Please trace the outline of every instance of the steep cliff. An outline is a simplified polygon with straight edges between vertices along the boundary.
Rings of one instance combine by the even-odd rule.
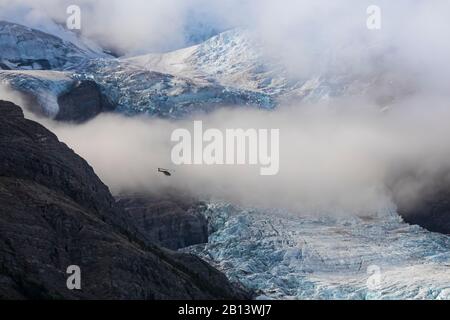
[[[58,141],[57,137],[39,124],[25,119],[20,108],[11,103],[0,101],[0,298],[85,299],[201,299],[246,298],[247,293],[230,284],[225,276],[198,258],[191,255],[177,253],[158,247],[130,223],[130,217],[116,203],[108,189],[98,178],[91,167],[64,144]],[[67,275],[66,270],[69,265],[78,265],[81,269],[81,290],[69,290],[66,285]]]
[[[124,208],[138,229],[153,241],[166,248],[173,249],[178,249],[197,244],[206,243],[208,240],[208,222],[203,212],[206,206],[206,204],[186,196],[169,193],[162,195],[125,195],[118,197],[118,204]]]

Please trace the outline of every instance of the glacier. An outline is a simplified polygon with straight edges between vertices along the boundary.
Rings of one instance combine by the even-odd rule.
[[[86,80],[94,81],[100,86],[101,90],[117,106],[116,111],[129,116],[144,114],[156,117],[178,119],[194,114],[210,112],[222,107],[255,107],[268,110],[273,109],[276,105],[273,99],[266,94],[224,86],[206,81],[175,76],[152,71],[142,70],[118,59],[105,59],[101,58],[86,61],[76,68],[69,70],[0,70],[0,83],[9,86],[13,89],[35,98],[41,108],[40,113],[53,119],[59,111],[58,97],[69,90],[76,82]]]
[[[35,98],[37,103],[40,107],[40,110],[36,110],[37,113],[52,118],[56,116],[59,111],[58,96],[67,91],[72,86],[75,81],[71,76],[70,72],[55,71],[49,70],[0,70],[0,84],[8,86],[15,90],[26,94]]]
[[[73,67],[85,60],[106,55],[97,53],[90,50],[81,49],[71,42],[38,30],[29,28],[18,24],[4,21],[0,21],[0,69],[12,70],[17,69],[35,70],[64,69]]]
[[[64,93],[75,81],[90,80],[95,81],[100,87],[103,93],[108,96],[117,107],[117,111],[126,115],[144,114],[156,117],[179,119],[193,114],[209,112],[224,107],[239,107],[246,106],[272,110],[276,105],[275,100],[268,94],[232,85],[218,83],[216,80],[160,72],[141,67],[125,58],[118,59],[101,52],[86,47],[80,48],[71,42],[46,33],[10,22],[0,21],[0,81],[19,91],[35,98],[41,106],[43,114],[53,118],[58,112],[58,96]]]
[[[208,244],[196,245],[182,250],[198,255],[213,264],[222,271],[233,281],[238,282],[255,291],[258,299],[440,299],[450,300],[450,236],[429,232],[418,226],[405,224],[393,208],[386,208],[377,215],[355,216],[333,216],[301,215],[279,210],[244,208],[227,203],[217,202],[210,202],[205,213],[209,222],[210,235]],[[380,272],[375,286],[369,282],[374,279],[370,271],[374,268]]]
[[[356,96],[370,97],[383,107],[415,89],[415,83],[410,79],[400,77],[383,66],[383,58],[366,54],[371,57],[373,64],[378,66],[380,71],[368,75],[363,72],[355,72],[350,65],[343,65],[336,71],[327,71],[327,64],[333,64],[332,54],[324,53],[317,57],[317,65],[311,73],[300,75],[290,69],[283,59],[273,54],[265,54],[268,50],[256,34],[246,29],[236,28],[218,34],[197,45],[161,54],[149,54],[127,58],[123,60],[145,70],[149,70],[196,79],[202,79],[215,82],[222,85],[265,94],[273,98],[277,104],[305,102],[315,102],[335,97]]]
[[[246,106],[272,110],[275,106],[274,100],[267,94],[222,85],[202,79],[185,77],[143,69],[125,60],[119,59],[94,59],[84,63],[75,70],[72,76],[78,80],[93,80],[101,86],[106,94],[118,105],[117,111],[123,114],[130,115],[144,114],[157,117],[179,119],[193,114],[209,112],[222,107],[241,107]]]
[[[49,78],[41,76],[42,68],[56,73],[61,72],[60,78],[71,78],[72,82],[82,80],[94,80],[101,88],[102,92],[112,100],[120,113],[128,115],[144,114],[157,117],[179,119],[193,114],[209,112],[224,107],[250,106],[265,109],[273,109],[282,104],[328,100],[333,97],[366,96],[373,98],[384,109],[393,101],[414,89],[409,78],[399,78],[385,70],[369,76],[353,75],[344,70],[339,73],[317,73],[301,77],[295,76],[277,59],[263,54],[264,49],[254,34],[244,29],[232,29],[218,34],[194,46],[160,54],[148,54],[140,56],[116,58],[100,52],[78,47],[73,43],[43,32],[7,22],[0,22],[1,65],[2,81],[6,82],[15,75],[7,75],[20,70],[30,71],[27,75],[28,79]],[[12,81],[11,87],[37,97],[39,101],[49,101],[52,105],[42,107],[53,116],[57,108],[57,95],[64,91],[59,80],[54,84],[41,81],[42,86],[29,86],[23,81]]]

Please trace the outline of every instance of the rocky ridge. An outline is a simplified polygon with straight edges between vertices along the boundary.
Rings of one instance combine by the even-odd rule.
[[[18,299],[236,299],[248,297],[248,293],[229,283],[225,276],[195,256],[177,253],[157,246],[134,226],[128,214],[118,206],[108,189],[95,174],[91,167],[64,144],[59,142],[56,136],[40,125],[24,118],[21,109],[12,103],[0,101],[0,108],[0,210],[0,298]],[[78,265],[82,269],[82,290],[68,290],[66,286],[66,270],[69,265]]]

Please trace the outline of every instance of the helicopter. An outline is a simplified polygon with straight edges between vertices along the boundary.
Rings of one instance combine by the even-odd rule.
[[[174,172],[168,169],[160,168],[158,168],[158,172],[160,172],[164,174],[166,176],[172,176],[172,173],[170,172]]]

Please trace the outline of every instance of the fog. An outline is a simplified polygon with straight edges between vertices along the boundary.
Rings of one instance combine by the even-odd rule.
[[[329,71],[342,65],[353,64],[355,72],[366,72],[372,62],[367,58],[389,54],[382,59],[395,59],[397,64],[416,65],[421,64],[424,70],[435,65],[436,59],[440,62],[447,61],[450,48],[448,36],[450,4],[447,0],[426,1],[406,0],[391,1],[387,0],[334,2],[323,0],[229,0],[225,1],[213,0],[96,0],[0,0],[0,19],[8,20],[56,33],[54,23],[65,24],[67,17],[66,8],[73,3],[81,7],[81,34],[106,46],[113,47],[128,55],[151,52],[158,52],[185,46],[187,41],[186,33],[212,28],[219,31],[235,27],[251,29],[261,37],[267,48],[299,72],[306,72],[311,67]],[[369,5],[378,5],[381,10],[381,30],[367,30],[366,23],[368,16],[366,12]]]
[[[0,100],[8,101],[12,102],[17,105],[23,107],[24,111],[27,115],[28,116],[32,118],[37,119],[32,113],[27,110],[30,110],[27,99],[22,95],[16,91],[14,90],[7,84],[0,83]]]
[[[429,1],[403,0],[352,1],[336,2],[324,0],[226,0],[132,0],[128,1],[114,0],[0,0],[0,18],[20,23],[59,35],[71,33],[63,28],[68,16],[66,10],[69,5],[75,4],[81,7],[81,29],[77,32],[86,38],[127,56],[171,50],[184,47],[193,42],[192,35],[201,34],[205,37],[212,33],[238,27],[251,30],[263,46],[263,54],[278,61],[287,69],[294,78],[308,78],[315,75],[371,76],[382,73],[393,73],[418,82],[423,90],[439,90],[445,93],[449,91],[450,57],[450,39],[447,34],[450,29],[450,2],[443,0]],[[377,5],[381,11],[381,30],[369,30],[366,25],[368,17],[367,8],[371,5]]]
[[[176,122],[143,118],[127,118],[117,115],[103,115],[86,124],[79,126],[70,126],[52,123],[47,125],[65,142],[72,147],[91,164],[102,179],[115,193],[128,192],[164,192],[169,189],[192,194],[199,197],[230,201],[248,206],[284,208],[304,213],[350,213],[369,215],[396,209],[391,200],[393,178],[412,171],[421,177],[417,180],[410,180],[407,186],[402,185],[400,190],[406,201],[412,201],[424,185],[431,183],[438,173],[449,168],[450,147],[448,143],[450,114],[445,101],[435,101],[425,110],[422,105],[431,102],[414,100],[396,105],[388,111],[380,112],[379,108],[364,101],[344,100],[328,103],[281,108],[275,112],[225,109],[201,118],[205,128],[280,128],[280,172],[273,176],[260,176],[258,165],[190,165],[174,166],[170,158],[171,148],[176,144],[170,141],[171,132],[178,127],[192,129],[192,119]],[[173,171],[170,178],[156,171],[159,166]]]
[[[44,29],[51,29],[53,21],[63,23],[66,16],[65,9],[68,4],[79,4],[82,9],[82,35],[129,56],[149,52],[158,52],[182,47],[187,44],[186,31],[189,26],[204,25],[222,30],[234,27],[251,29],[262,45],[264,54],[279,61],[294,78],[343,75],[362,79],[388,73],[396,81],[386,84],[392,87],[406,85],[412,89],[408,95],[394,98],[388,108],[382,110],[363,94],[345,99],[334,98],[312,104],[295,101],[272,112],[253,110],[222,110],[202,117],[205,126],[213,128],[280,128],[280,173],[274,176],[259,176],[259,166],[173,166],[170,159],[172,130],[182,127],[191,128],[194,118],[176,122],[145,118],[128,118],[117,115],[102,115],[86,124],[75,126],[40,120],[92,165],[101,178],[115,192],[161,192],[173,188],[202,197],[229,200],[251,206],[283,207],[300,212],[353,212],[359,214],[372,214],[394,208],[391,197],[394,193],[404,202],[411,202],[420,197],[422,187],[430,184],[449,167],[450,96],[450,1],[350,1],[294,0],[290,1],[250,0],[213,1],[199,0],[68,1],[62,0],[20,1],[0,0],[0,17]],[[381,30],[368,30],[366,8],[373,3],[381,8]],[[175,170],[170,178],[157,172],[158,166]]]
[[[370,101],[355,98],[335,99],[319,103],[283,106],[275,111],[265,111],[248,108],[244,109],[222,109],[208,115],[177,121],[154,119],[144,116],[131,118],[116,114],[103,114],[82,125],[73,125],[37,117],[25,109],[26,117],[39,122],[51,130],[64,142],[92,165],[97,174],[110,188],[114,194],[129,193],[152,193],[179,192],[204,199],[223,200],[247,206],[267,208],[282,208],[303,214],[355,214],[367,216],[395,210],[393,199],[406,203],[413,203],[421,198],[423,188],[429,188],[450,171],[450,145],[447,140],[450,135],[450,112],[448,100],[434,97],[413,96],[392,105],[389,109],[381,109]],[[215,128],[223,131],[230,128],[257,129],[280,129],[280,170],[276,176],[260,176],[260,165],[187,165],[177,166],[172,163],[171,150],[176,143],[170,140],[173,130],[180,128],[192,129],[194,120],[202,120],[204,129]],[[0,86],[0,98],[26,107],[26,100],[6,86]],[[168,177],[157,171],[159,167],[169,169],[173,176]]]
[[[91,40],[117,52],[130,55],[141,53],[165,51],[185,46],[189,41],[188,37],[190,28],[197,29],[203,27],[220,30],[224,30],[236,24],[231,22],[238,17],[226,17],[239,2],[238,0],[227,1],[189,0],[132,0],[128,1],[116,0],[5,0],[0,0],[0,18],[22,24],[61,36],[63,31],[60,25],[65,26],[68,15],[66,9],[71,5],[78,5],[81,10],[81,29],[76,32]]]

